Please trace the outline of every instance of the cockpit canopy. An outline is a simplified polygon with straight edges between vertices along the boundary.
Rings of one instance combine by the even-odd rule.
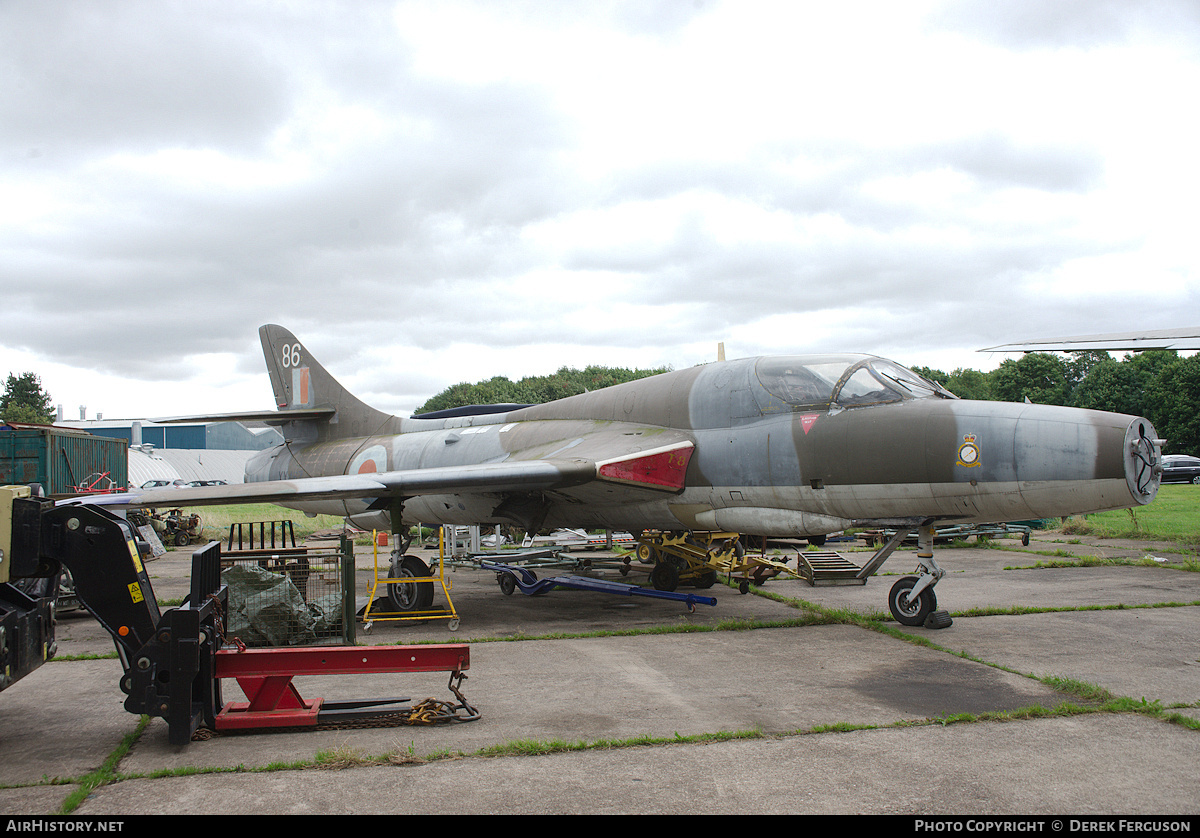
[[[862,355],[821,355],[817,356],[778,356],[760,358],[754,371],[766,392],[792,406],[817,408],[836,407],[845,408],[923,398],[957,398],[946,389],[908,369],[886,359]]]

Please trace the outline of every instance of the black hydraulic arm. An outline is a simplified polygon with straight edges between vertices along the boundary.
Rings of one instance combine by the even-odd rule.
[[[22,487],[6,487],[0,493],[0,579],[0,691],[34,670],[55,654],[55,604],[60,576],[64,568],[72,574],[80,601],[113,637],[123,664],[128,667],[128,657],[150,638],[161,615],[131,527],[125,520],[100,507],[81,505],[57,505],[51,500],[32,496]]]
[[[128,522],[101,507],[84,505],[45,507],[41,512],[37,554],[41,559],[60,563],[70,571],[81,603],[112,636],[124,663],[151,638],[161,616],[156,598],[139,552],[134,531]]]

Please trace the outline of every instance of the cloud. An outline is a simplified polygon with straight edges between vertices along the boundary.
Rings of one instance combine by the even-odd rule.
[[[1167,37],[1181,30],[1185,38],[1193,38],[1200,30],[1200,9],[1188,0],[1060,0],[1051,4],[1036,0],[1013,0],[1003,3],[991,3],[986,0],[944,3],[930,15],[930,27],[960,31],[985,41],[1019,49],[1031,48],[1092,47],[1110,44],[1124,44],[1148,34],[1155,39]]]

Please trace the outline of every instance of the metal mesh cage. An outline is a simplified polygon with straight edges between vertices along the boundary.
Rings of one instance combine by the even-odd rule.
[[[225,635],[229,642],[239,641],[249,647],[301,646],[334,644],[347,645],[354,643],[353,574],[353,550],[348,547],[342,550],[321,551],[305,549],[224,553],[221,558],[221,580],[229,589],[228,612],[225,619]]]

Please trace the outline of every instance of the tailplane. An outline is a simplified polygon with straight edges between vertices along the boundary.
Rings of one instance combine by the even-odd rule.
[[[325,414],[327,421],[318,423],[321,427],[319,435],[323,439],[341,438],[391,432],[388,426],[398,421],[395,417],[377,410],[358,399],[337,382],[290,331],[278,325],[269,324],[260,327],[259,332],[276,405],[282,418],[292,412],[310,419],[313,412]]]

